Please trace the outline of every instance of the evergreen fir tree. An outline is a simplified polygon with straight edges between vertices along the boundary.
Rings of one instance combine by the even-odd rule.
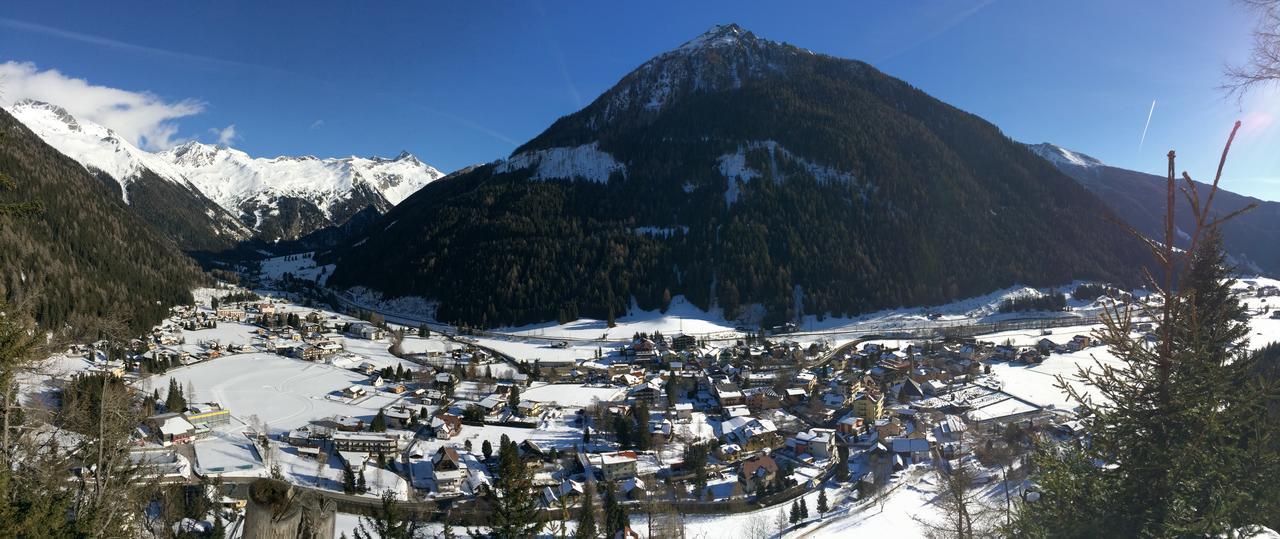
[[[510,539],[522,538],[536,535],[543,528],[543,522],[538,519],[538,499],[534,490],[532,472],[520,461],[517,446],[504,435],[499,447],[499,458],[497,478],[494,487],[497,492],[497,498],[493,512],[492,533],[499,538]]]
[[[593,489],[590,481],[585,486],[582,498],[582,504],[578,516],[578,525],[574,535],[574,539],[594,539],[597,535],[595,520],[594,487]]]
[[[385,432],[387,429],[387,425],[386,418],[383,411],[379,410],[370,423],[370,430],[373,432]]]
[[[354,494],[357,488],[355,475],[349,464],[344,459],[343,464],[343,477],[342,481],[343,487],[343,492],[347,494]]]
[[[186,401],[179,385],[176,379],[170,378],[168,391],[165,402],[165,407],[168,412],[174,413],[183,411],[186,407]]]
[[[826,490],[824,487],[820,492],[817,502],[816,509],[821,516],[830,510],[828,499],[826,495]]]
[[[612,482],[608,482],[605,486],[604,498],[602,506],[604,513],[604,531],[605,537],[609,538],[616,537],[618,533],[625,530],[628,522],[628,516],[626,510],[620,503],[616,495],[614,486]]]
[[[1164,282],[1156,286],[1163,302],[1149,315],[1160,323],[1157,341],[1152,344],[1131,336],[1131,312],[1109,309],[1101,337],[1112,353],[1126,362],[1125,368],[1081,369],[1080,375],[1098,396],[1082,395],[1063,380],[1059,382],[1080,405],[1082,420],[1091,437],[1088,445],[1042,450],[1034,459],[1040,470],[1041,500],[1024,504],[1007,533],[1026,537],[1167,536],[1224,536],[1245,525],[1280,526],[1280,456],[1271,445],[1278,433],[1263,418],[1275,385],[1256,376],[1256,355],[1247,352],[1248,314],[1230,291],[1232,281],[1221,250],[1221,240],[1208,208],[1194,202],[1196,226],[1185,255],[1172,252],[1173,223],[1170,214],[1164,243],[1151,247],[1161,261]],[[1173,156],[1170,152],[1168,192],[1171,201],[1174,193]],[[1187,194],[1194,201],[1199,200],[1193,183]]]
[[[492,456],[492,447],[491,443],[486,439],[482,444],[482,454],[485,460],[489,460]]]
[[[790,507],[789,520],[791,524],[797,524],[800,520],[800,513],[798,503],[794,500]]]
[[[802,496],[799,500],[799,511],[801,519],[806,519],[810,516],[808,508],[806,499]]]
[[[357,476],[356,489],[359,493],[363,493],[368,492],[367,484],[363,468],[361,468]]]

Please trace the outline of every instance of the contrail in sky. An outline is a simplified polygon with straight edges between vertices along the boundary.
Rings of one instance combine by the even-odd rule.
[[[1141,152],[1150,123],[1154,109],[1156,105],[1156,100],[1153,100],[1148,115],[1140,141],[1139,150]]]

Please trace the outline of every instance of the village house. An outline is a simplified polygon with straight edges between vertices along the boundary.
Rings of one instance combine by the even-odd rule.
[[[884,415],[884,399],[882,395],[868,391],[863,391],[854,396],[851,402],[853,413],[865,421],[870,422],[877,420]]]
[[[375,454],[380,453],[389,454],[395,452],[397,445],[397,438],[394,434],[374,433],[364,433],[339,431],[333,434],[332,441],[334,449],[340,452],[351,452]]]
[[[745,398],[739,387],[731,382],[719,382],[714,384],[713,389],[721,407],[726,407],[745,404]]]
[[[606,481],[620,481],[635,477],[637,472],[637,454],[633,451],[619,451],[606,453],[578,453],[579,463],[586,472],[597,471],[602,479]]]
[[[392,404],[385,407],[381,410],[389,428],[402,429],[408,428],[416,413],[414,409],[409,406],[402,404]]]
[[[437,439],[447,440],[458,434],[461,430],[462,426],[461,418],[452,414],[441,413],[432,419],[431,427]]]
[[[350,325],[352,326],[348,329],[348,334],[353,337],[369,340],[378,340],[385,338],[385,332],[380,328],[372,324],[365,322],[361,322]]]
[[[460,492],[467,474],[462,460],[455,448],[447,446],[441,446],[431,458],[431,469],[437,492],[444,494],[450,494]]]
[[[743,461],[739,469],[738,482],[743,492],[747,494],[753,494],[777,480],[778,466],[772,457],[765,455],[756,455],[747,460]]]
[[[146,419],[147,425],[159,441],[166,446],[173,444],[188,443],[193,439],[196,428],[178,413],[166,413],[152,416]]]
[[[726,441],[739,444],[746,451],[750,452],[781,447],[785,442],[778,432],[775,424],[771,420],[748,417],[736,417],[722,422],[722,427]]]
[[[223,320],[242,322],[246,319],[246,312],[242,309],[229,306],[220,306],[215,312],[216,317]]]
[[[365,427],[365,422],[361,419],[348,416],[338,416],[331,419],[332,426],[340,431],[353,432],[362,431]]]
[[[743,390],[744,401],[746,406],[753,410],[762,410],[775,409],[782,406],[782,400],[777,394],[772,387],[751,387]]]
[[[818,459],[828,459],[836,452],[836,442],[835,431],[831,429],[814,428],[797,434],[789,442],[797,455],[806,453]]]

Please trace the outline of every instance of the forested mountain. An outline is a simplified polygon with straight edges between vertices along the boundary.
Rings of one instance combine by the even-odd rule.
[[[0,189],[0,205],[22,202],[37,202],[41,210],[23,215],[0,215],[0,299],[33,313],[44,327],[57,331],[68,321],[115,312],[125,313],[134,330],[143,331],[162,319],[171,305],[192,301],[190,291],[202,278],[198,268],[172,241],[162,237],[129,209],[118,195],[74,160],[52,148],[8,113],[0,110],[0,173],[12,180],[13,189]]]
[[[109,128],[76,118],[57,105],[24,99],[8,107],[11,113],[46,142],[77,161],[105,183],[150,224],[174,240],[187,252],[215,253],[241,246],[261,247],[263,243],[298,239],[324,228],[338,227],[368,207],[382,213],[442,173],[406,152],[395,158],[359,158],[321,159],[309,156],[298,157],[254,158],[234,148],[191,142],[155,154],[138,148]]]
[[[935,304],[1017,283],[1048,285],[1084,278],[1133,283],[1143,261],[1137,244],[1105,220],[1110,211],[1088,191],[984,120],[939,101],[865,63],[836,58],[759,38],[734,25],[719,27],[640,66],[582,110],[562,118],[506,159],[431,183],[343,245],[318,257],[338,264],[329,285],[370,287],[391,296],[418,295],[439,300],[441,320],[491,325],[622,315],[633,303],[643,308],[659,308],[670,295],[683,294],[700,307],[721,306],[731,318],[760,303],[770,323],[804,313],[846,315],[892,306]]]
[[[1163,238],[1167,178],[1145,173],[1109,166],[1092,157],[1047,143],[1029,147],[1100,198],[1117,214],[1137,230],[1154,238]],[[1280,202],[1266,201],[1220,189],[1214,203],[1214,216],[1219,217],[1255,202],[1258,207],[1223,224],[1221,228],[1224,247],[1231,261],[1240,271],[1275,276],[1280,275]],[[1189,240],[1185,231],[1194,230],[1194,221],[1189,202],[1180,194],[1177,198],[1175,217],[1178,235],[1176,245],[1186,247]],[[1199,193],[1208,193],[1209,186],[1197,181]]]

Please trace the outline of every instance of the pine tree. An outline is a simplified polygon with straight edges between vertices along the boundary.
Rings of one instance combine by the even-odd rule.
[[[810,516],[808,508],[806,499],[802,496],[799,500],[799,509],[801,520],[806,519]]]
[[[1041,500],[1023,505],[1008,533],[1027,537],[1152,536],[1221,536],[1245,525],[1280,526],[1280,456],[1269,444],[1280,434],[1263,420],[1268,400],[1277,388],[1254,375],[1256,356],[1247,351],[1247,313],[1230,291],[1232,281],[1221,250],[1221,240],[1209,206],[1212,190],[1202,206],[1194,184],[1188,181],[1186,190],[1197,222],[1185,253],[1173,252],[1173,214],[1167,214],[1165,242],[1150,244],[1163,272],[1161,283],[1151,282],[1162,302],[1147,315],[1161,323],[1155,344],[1131,336],[1131,311],[1109,308],[1100,338],[1126,367],[1082,370],[1079,375],[1098,397],[1082,395],[1061,379],[1059,383],[1080,405],[1082,421],[1091,438],[1089,444],[1042,451],[1034,458],[1040,472]],[[1173,156],[1170,152],[1167,192],[1171,208],[1174,195]]]
[[[183,395],[182,390],[178,384],[176,379],[170,377],[168,391],[165,402],[166,410],[171,413],[184,411],[186,407],[186,401]]]
[[[386,418],[382,410],[379,410],[370,423],[370,431],[375,432],[385,432],[387,429],[387,423]]]
[[[381,494],[381,503],[370,516],[361,516],[358,526],[354,533],[358,539],[416,539],[423,525],[410,515],[406,515],[400,507],[393,491],[388,490]]]
[[[354,494],[357,489],[356,476],[349,464],[344,459],[343,464],[343,492],[347,494]]]
[[[532,472],[519,458],[517,446],[504,436],[499,446],[498,476],[494,485],[497,495],[493,516],[492,533],[500,538],[511,539],[527,537],[535,535],[542,529],[544,523],[538,519],[538,501],[534,491]]]
[[[789,518],[790,524],[795,524],[799,522],[801,518],[799,509],[798,502],[794,501],[793,502],[790,509]]]
[[[361,468],[357,476],[356,488],[357,492],[362,493],[368,492],[367,484],[363,468]]]
[[[816,507],[819,514],[822,515],[829,511],[829,504],[828,499],[826,495],[826,490],[824,487],[820,492],[817,502],[817,506]]]
[[[579,512],[578,519],[578,525],[574,535],[575,539],[594,539],[597,534],[595,519],[594,488],[593,489],[590,481],[585,486],[582,498],[582,505]]]
[[[482,445],[482,455],[487,462],[492,456],[492,444],[487,440],[485,440]]]
[[[603,503],[604,519],[604,527],[605,537],[609,538],[616,537],[618,533],[626,529],[628,522],[628,516],[625,507],[623,507],[617,498],[612,481],[605,484],[605,490]]]

